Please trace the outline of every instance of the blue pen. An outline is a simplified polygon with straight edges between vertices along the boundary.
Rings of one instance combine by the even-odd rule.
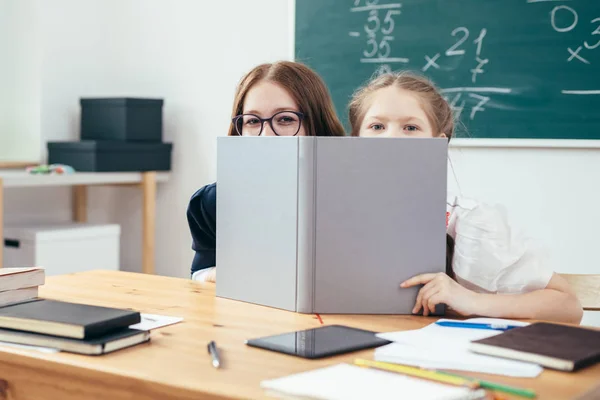
[[[464,328],[477,329],[481,329],[500,330],[504,331],[519,327],[521,327],[517,325],[499,324],[477,323],[472,322],[452,321],[437,321],[436,324],[440,326],[449,327]]]

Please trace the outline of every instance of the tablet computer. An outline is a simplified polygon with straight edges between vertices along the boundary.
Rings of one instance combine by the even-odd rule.
[[[309,359],[315,359],[347,353],[355,351],[377,347],[391,343],[390,341],[377,337],[376,332],[340,325],[330,325],[322,327],[286,333],[253,339],[247,340],[246,344],[250,346]]]

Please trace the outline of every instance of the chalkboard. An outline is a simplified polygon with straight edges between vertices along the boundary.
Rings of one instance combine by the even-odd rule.
[[[459,137],[549,139],[600,139],[600,0],[340,0],[296,0],[295,43],[296,60],[308,64],[323,77],[333,96],[337,111],[347,126],[347,103],[353,91],[371,77],[383,71],[409,70],[425,74],[440,87],[463,126],[455,135]]]

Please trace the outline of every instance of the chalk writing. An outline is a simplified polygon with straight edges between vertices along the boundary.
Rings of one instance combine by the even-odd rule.
[[[565,33],[573,31],[577,26],[579,22],[579,16],[577,12],[574,8],[564,5],[557,5],[550,12],[550,23],[553,30],[559,33]],[[595,43],[591,43],[587,40],[584,40],[582,45],[575,46],[567,48],[568,55],[567,62],[578,61],[584,64],[591,65],[587,54],[580,54],[585,50],[594,50],[600,46],[600,39]],[[600,16],[591,20],[590,23],[592,26],[591,36],[600,35]],[[563,19],[560,24],[557,20],[561,14]],[[536,0],[534,1],[528,0],[527,3],[543,1],[541,0]]]
[[[391,63],[408,63],[410,59],[403,57],[396,57],[392,55],[392,44],[395,38],[393,33],[396,26],[395,17],[401,14],[402,3],[379,4],[379,0],[366,0],[364,4],[359,0],[354,0],[353,6],[349,12],[367,12],[365,21],[363,25],[363,30],[366,37],[366,41],[359,61],[361,63],[380,64],[375,67],[376,75],[392,71]],[[352,37],[362,37],[362,32],[352,31],[347,34]],[[385,14],[382,20],[380,12]]]

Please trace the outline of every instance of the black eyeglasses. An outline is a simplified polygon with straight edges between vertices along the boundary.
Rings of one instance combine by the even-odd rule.
[[[253,114],[242,114],[233,118],[232,121],[236,129],[237,134],[241,136],[260,136],[263,130],[265,122],[268,122],[275,135],[280,136],[293,136],[297,135],[301,127],[302,121],[305,117],[303,113],[294,111],[281,111],[268,118],[262,118]]]

